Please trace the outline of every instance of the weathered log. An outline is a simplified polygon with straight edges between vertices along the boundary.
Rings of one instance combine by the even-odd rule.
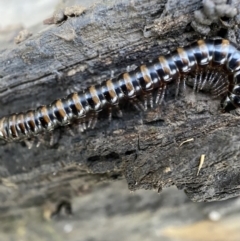
[[[124,114],[123,118],[114,118],[110,125],[103,115],[96,128],[85,133],[76,133],[72,137],[65,128],[60,128],[54,132],[57,136],[55,145],[51,146],[46,143],[37,148],[28,149],[23,143],[2,143],[0,154],[0,173],[2,185],[0,186],[1,210],[5,211],[14,205],[27,206],[40,204],[49,199],[69,198],[79,193],[86,185],[91,186],[100,181],[125,177],[130,190],[141,189],[160,189],[174,185],[184,190],[192,201],[205,201],[222,200],[239,195],[240,191],[239,132],[238,128],[239,116],[220,112],[220,99],[214,99],[207,93],[194,93],[189,86],[184,97],[174,98],[174,84],[169,88],[164,105],[141,114],[127,105],[122,107]],[[201,0],[179,1],[179,4],[158,0],[149,1],[145,0],[131,1],[109,1],[95,5],[79,16],[69,17],[60,24],[54,25],[46,30],[30,37],[13,48],[0,51],[0,90],[1,116],[35,107],[41,104],[47,104],[66,95],[68,89],[81,88],[100,82],[160,55],[173,50],[179,45],[184,46],[200,37],[190,26],[193,16],[193,12],[201,7]],[[209,38],[219,32],[226,35],[227,31],[220,31],[222,27],[215,24]],[[197,175],[201,155],[205,155],[205,160],[201,169]],[[238,29],[235,27],[233,39],[239,42]]]

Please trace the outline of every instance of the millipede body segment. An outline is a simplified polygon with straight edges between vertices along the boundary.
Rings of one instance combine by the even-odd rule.
[[[124,99],[136,104],[136,99],[143,99],[145,109],[149,104],[152,108],[153,104],[152,92],[156,93],[154,102],[159,105],[164,98],[165,90],[168,84],[172,83],[176,84],[176,96],[179,90],[179,85],[182,81],[185,87],[185,82],[190,76],[194,76],[193,85],[193,90],[200,90],[207,87],[214,95],[218,96],[223,95],[222,108],[227,111],[236,108],[240,107],[240,52],[228,40],[222,39],[214,40],[200,40],[184,48],[180,47],[170,54],[158,58],[148,63],[137,68],[133,71],[120,74],[118,77],[105,81],[100,84],[90,87],[79,93],[73,93],[64,98],[56,100],[48,105],[39,107],[34,110],[14,114],[0,118],[0,138],[9,141],[21,141],[25,139],[42,133],[51,131],[57,127],[67,125],[76,120],[80,122],[84,131],[86,125],[94,127],[92,123],[96,118],[98,113],[104,109],[108,109],[117,108],[119,103]]]

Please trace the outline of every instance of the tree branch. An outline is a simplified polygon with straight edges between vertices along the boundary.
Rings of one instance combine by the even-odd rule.
[[[104,115],[93,130],[71,136],[65,127],[54,131],[58,137],[54,146],[45,145],[29,150],[21,143],[2,143],[0,157],[1,162],[0,169],[1,182],[0,193],[2,199],[1,206],[5,211],[13,205],[28,206],[40,204],[47,198],[69,197],[79,194],[84,186],[90,187],[100,181],[125,177],[130,190],[155,188],[159,190],[174,185],[184,190],[193,201],[207,201],[220,200],[239,195],[240,191],[239,132],[238,127],[239,117],[232,114],[223,114],[220,110],[220,99],[215,100],[207,93],[194,93],[188,86],[185,96],[181,94],[178,100],[174,98],[174,86],[170,86],[164,103],[161,107],[142,113],[135,111],[131,106],[123,105],[124,118],[115,118],[110,125]],[[47,104],[66,95],[66,90],[74,87],[83,88],[119,74],[153,58],[173,50],[178,46],[183,46],[199,38],[190,26],[193,16],[193,12],[201,7],[201,1],[180,1],[180,6],[172,6],[169,2],[157,0],[148,1],[144,0],[132,1],[107,1],[103,4],[98,4],[76,17],[68,17],[66,21],[59,25],[55,25],[42,32],[32,36],[13,48],[2,51],[0,57],[0,82],[1,116],[35,107],[40,104]],[[201,155],[205,155],[203,166],[197,175]],[[220,26],[215,26],[213,35],[220,30]]]

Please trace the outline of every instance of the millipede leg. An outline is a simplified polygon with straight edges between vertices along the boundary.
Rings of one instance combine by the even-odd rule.
[[[82,123],[78,123],[78,131],[80,132],[84,132],[84,127],[83,129]]]
[[[66,92],[68,94],[75,93],[76,92],[80,92],[82,89],[81,88],[77,86],[73,86],[73,87],[68,88]]]
[[[222,80],[222,78],[219,74],[219,73],[216,72],[213,77],[212,82],[211,80],[210,85],[212,88],[216,87],[220,80]],[[216,81],[214,84],[215,79]]]
[[[183,93],[187,92],[186,91],[186,77],[183,77]]]
[[[226,80],[225,82],[223,81],[221,85],[216,88],[213,89],[212,92],[215,98],[216,97],[217,97],[224,93],[226,93],[228,89],[228,83]]]
[[[207,71],[204,78],[200,87],[200,90],[202,90],[206,84],[208,79],[209,71]]]
[[[166,85],[164,85],[164,86],[159,88],[157,92],[157,94],[155,102],[157,104],[161,104],[163,100],[165,95]]]
[[[148,97],[150,106],[150,108],[153,108],[153,93],[149,93]]]
[[[144,95],[144,109],[147,110],[148,106],[149,103],[151,109],[152,107],[153,109],[153,94],[151,93],[147,93],[149,94]]]
[[[219,85],[219,83],[222,83],[224,78],[222,77],[218,78],[217,80],[212,86],[213,89],[217,88],[217,85]]]
[[[88,121],[88,124],[87,129],[91,127],[93,120],[94,116],[92,115],[91,115]]]
[[[111,122],[112,120],[112,107],[109,107],[108,110],[108,122]]]
[[[219,78],[219,76],[218,72],[216,72],[212,75],[211,79],[212,78],[210,81],[209,85],[210,87],[214,87],[215,84],[214,81],[218,76]]]
[[[24,140],[24,142],[28,149],[31,149],[33,145],[34,141],[32,140]]]
[[[94,117],[91,128],[94,129],[96,126],[98,119],[98,115],[97,113]]]
[[[211,73],[209,77],[207,78],[210,80],[212,80],[213,76],[216,72],[212,71],[211,72]],[[210,82],[210,84],[211,84],[211,83]]]
[[[129,100],[131,104],[135,107],[136,110],[140,111],[139,107],[138,106],[133,99],[131,99]]]
[[[202,76],[203,78],[203,72],[201,71],[199,75],[199,80],[197,84],[197,91],[198,93],[201,88],[203,81]]]
[[[228,86],[224,88],[223,88],[221,92],[218,92],[218,95],[215,97],[217,97],[228,92]]]
[[[46,145],[46,144],[48,145],[49,143],[49,146],[53,146],[55,142],[55,132],[51,131],[49,132],[45,132],[36,136],[35,135],[37,142],[36,147],[39,147],[41,144]],[[47,137],[46,139],[46,135],[47,133]]]
[[[130,99],[130,103],[136,108],[136,110],[140,111],[144,111],[145,110],[143,105],[138,99],[134,98],[135,99]]]
[[[221,88],[225,86],[225,83],[221,84],[221,85],[217,87],[216,85],[215,88],[212,89],[213,94],[217,94],[219,91],[219,90],[223,89]]]
[[[74,132],[73,131],[70,126],[66,126],[67,131],[71,136],[75,136]]]
[[[38,148],[41,144],[42,143],[38,138],[36,146]]]
[[[177,84],[175,93],[175,97],[176,99],[179,93],[180,80],[180,76],[176,81]]]
[[[40,145],[45,143],[43,134],[41,134],[35,137],[37,137],[37,142],[36,147],[38,148]]]
[[[145,110],[143,103],[138,99],[136,99],[136,103],[142,112],[143,111]]]
[[[165,84],[161,93],[159,104],[161,104],[165,96],[166,86]]]
[[[157,93],[155,103],[158,104],[161,94],[162,90],[161,86],[157,91]]]
[[[53,145],[55,141],[54,135],[53,132],[48,133],[50,134],[50,138],[49,143],[50,146],[54,146]]]
[[[118,105],[115,106],[117,116],[121,118],[123,115],[123,114]]]
[[[87,129],[94,129],[95,125],[96,126],[98,115],[98,113],[92,113],[90,117],[89,118],[88,122]]]
[[[82,125],[83,131],[87,130],[86,119],[84,117],[83,120]]]
[[[147,110],[148,103],[148,99],[147,95],[144,95],[143,99],[144,97],[144,109]]]
[[[196,75],[194,79],[193,91],[195,92],[197,87],[198,77],[199,77],[199,73],[196,73]]]
[[[84,132],[87,128],[86,124],[86,120],[87,119],[83,118],[81,119],[77,122],[78,126],[78,131],[80,132]]]

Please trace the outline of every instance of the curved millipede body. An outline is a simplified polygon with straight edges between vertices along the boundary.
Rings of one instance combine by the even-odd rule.
[[[46,106],[41,106],[36,109],[21,113],[17,113],[4,117],[0,119],[0,138],[9,141],[20,141],[47,131],[51,131],[57,127],[67,125],[76,120],[81,121],[84,130],[88,120],[88,126],[101,110],[108,108],[113,108],[118,106],[119,102],[125,99],[135,104],[137,98],[141,98],[145,100],[144,105],[146,109],[150,97],[150,106],[154,105],[151,95],[156,90],[155,104],[160,104],[164,98],[165,90],[169,83],[176,83],[176,94],[178,94],[179,86],[181,82],[185,83],[189,76],[194,76],[194,80],[192,84],[194,90],[200,90],[206,88],[210,89],[216,96],[225,95],[222,104],[222,108],[227,111],[236,108],[240,107],[240,52],[228,40],[222,39],[215,40],[200,40],[184,48],[179,48],[170,54],[165,56],[161,56],[151,62],[141,66],[130,72],[121,74],[117,77],[103,82],[102,84],[91,86],[84,91],[77,93],[73,93],[62,99],[59,99]]]

